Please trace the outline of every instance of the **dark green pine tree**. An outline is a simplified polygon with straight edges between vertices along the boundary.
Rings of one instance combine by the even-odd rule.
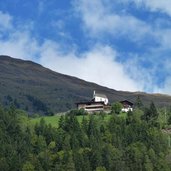
[[[90,159],[92,168],[95,170],[97,166],[98,167],[102,165],[102,149],[101,151],[100,147],[96,147],[98,148],[92,148],[91,153]]]
[[[58,122],[59,125],[59,128],[65,129],[65,119],[63,115],[62,115],[59,120],[59,124]]]
[[[153,102],[151,102],[150,107],[151,117],[156,120],[158,117],[158,113],[156,108]]]
[[[82,152],[80,152],[77,150],[73,150],[73,158],[75,165],[76,171],[82,171],[83,170],[84,162]]]
[[[140,96],[137,96],[137,98],[135,102],[135,107],[139,109],[143,109],[144,106],[140,98]]]
[[[81,125],[84,132],[87,134],[88,130],[88,120],[84,117],[83,117]]]
[[[64,170],[69,171],[75,171],[76,170],[74,160],[73,162],[73,158],[72,154],[70,154],[67,150],[64,154],[64,159],[63,160],[64,166]]]
[[[153,102],[151,102],[150,107],[145,109],[144,115],[142,116],[144,120],[146,120],[148,122],[155,122],[157,120],[158,116],[159,115],[155,106]]]
[[[82,171],[87,171],[92,170],[91,165],[90,167],[90,162],[91,150],[87,149],[84,149],[83,154],[82,153],[83,158]]]

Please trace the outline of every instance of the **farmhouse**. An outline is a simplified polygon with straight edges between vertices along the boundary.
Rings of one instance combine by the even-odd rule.
[[[83,109],[88,112],[90,113],[94,112],[98,112],[102,111],[106,112],[110,111],[110,105],[109,107],[108,102],[109,102],[107,96],[103,94],[99,94],[94,91],[92,100],[87,102],[85,102],[75,103],[77,104],[77,108],[79,109]]]
[[[83,102],[76,103],[77,107],[77,109],[83,109],[89,113],[98,112],[102,111],[108,113],[111,111],[111,105],[109,105],[109,101],[106,95],[105,94],[101,94],[97,93],[94,91],[92,100],[91,101]],[[121,111],[124,112],[133,111],[133,103],[127,100],[123,100],[125,101],[120,101],[120,103],[121,103],[123,107]]]
[[[79,109],[83,109],[88,112],[94,112],[103,111],[104,109],[104,102],[97,102],[92,101],[88,102],[83,102],[77,103],[77,108]]]
[[[125,101],[121,101],[119,102],[123,105],[122,112],[134,111],[133,110],[133,103],[127,100],[123,100]]]

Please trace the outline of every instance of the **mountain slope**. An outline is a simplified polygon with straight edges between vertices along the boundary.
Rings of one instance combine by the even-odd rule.
[[[138,95],[139,95],[143,102],[143,103],[148,104],[153,100],[156,105],[163,106],[167,106],[171,104],[171,96],[161,95],[148,94],[144,93],[134,93],[128,92],[118,91],[111,89],[73,77],[61,74],[50,70],[40,65],[30,61],[26,61],[12,58],[7,56],[0,56],[0,102],[4,105],[9,105],[14,102],[16,106],[29,111],[30,113],[41,112],[48,113],[49,109],[55,112],[67,111],[67,110],[75,107],[75,103],[81,101],[86,101],[92,99],[93,90],[97,90],[95,91],[106,94],[111,102],[127,99],[134,102]]]

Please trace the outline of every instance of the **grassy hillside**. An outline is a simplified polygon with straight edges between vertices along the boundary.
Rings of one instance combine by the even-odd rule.
[[[40,120],[43,119],[45,120],[46,124],[51,124],[52,126],[57,128],[58,127],[58,123],[60,118],[61,117],[56,115],[54,116],[43,116],[45,117],[41,116],[43,117],[32,118],[29,120],[31,125],[33,125],[33,127],[36,123],[40,123]]]
[[[59,122],[61,115],[56,115],[52,116],[41,116],[34,118],[29,118],[28,121],[29,121],[28,124],[32,126],[33,126],[37,123],[38,125],[40,122],[42,118],[48,126],[50,123],[50,125],[55,128],[58,128],[59,124]],[[159,126],[162,130],[163,128],[170,129],[171,127],[171,121],[169,121],[169,119],[171,120],[171,112],[168,108],[166,112],[164,108],[162,108],[157,110],[158,112],[158,117],[157,121],[160,126]],[[109,121],[113,114],[102,114],[104,115],[98,114],[93,114],[96,119],[102,119],[104,121]],[[79,123],[81,123],[83,119],[84,118],[88,120],[90,119],[91,115],[80,115],[76,117]],[[133,113],[135,114],[136,118],[139,118],[143,113],[144,112],[138,109],[135,109]],[[114,114],[120,118],[125,119],[128,117],[128,114],[124,112],[120,112],[120,115]],[[171,132],[169,129],[169,133]]]
[[[56,115],[54,116],[45,116],[34,118],[32,118],[29,120],[30,124],[34,126],[36,123],[40,123],[40,120],[43,119],[44,119],[45,123],[47,124],[51,124],[52,127],[58,128],[58,126],[59,120],[61,116]],[[88,115],[84,116],[78,116],[77,117],[78,120],[80,124],[81,123],[83,118],[84,117],[87,119],[89,119],[90,116]],[[105,115],[104,118],[106,120],[107,120],[112,116],[110,115]],[[102,117],[100,116],[96,115],[98,116],[94,116],[98,118],[98,117]],[[122,116],[126,115],[124,114],[120,115]]]
[[[0,101],[4,106],[8,106],[12,104],[12,103],[18,108],[24,109],[30,113],[41,113],[46,115],[51,113],[51,111],[55,113],[69,110],[76,107],[75,104],[76,102],[85,101],[91,100],[93,92],[95,89],[97,92],[106,94],[109,99],[110,103],[126,99],[134,102],[139,95],[144,104],[149,104],[152,100],[158,106],[169,106],[171,103],[171,96],[153,94],[139,93],[141,92],[135,93],[118,91],[111,89],[92,83],[73,77],[54,72],[40,65],[30,61],[26,61],[12,58],[7,56],[0,56]]]

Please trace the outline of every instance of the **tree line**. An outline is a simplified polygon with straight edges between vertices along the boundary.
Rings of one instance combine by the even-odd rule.
[[[106,115],[102,113],[95,115],[85,116],[80,123],[76,115],[80,111],[71,112],[64,116],[60,117],[59,125],[57,129],[49,125],[47,125],[43,119],[38,123],[33,126],[29,125],[29,120],[25,112],[17,110],[13,107],[6,109],[0,106],[0,170],[5,171],[19,171],[17,170],[27,171],[106,171],[167,171],[171,170],[171,164],[168,159],[170,155],[167,138],[162,132],[158,120],[159,115],[153,102],[148,109],[141,110],[139,107],[132,112],[129,112],[125,118],[121,117],[113,110],[109,119],[106,119]]]

